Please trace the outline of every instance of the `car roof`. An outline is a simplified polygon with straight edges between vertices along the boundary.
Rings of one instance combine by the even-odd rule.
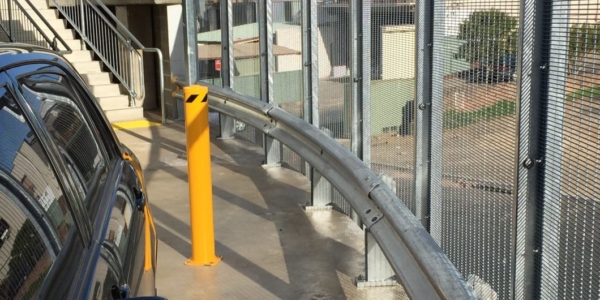
[[[32,61],[52,61],[64,63],[63,59],[54,51],[41,47],[28,44],[14,43],[0,43],[0,71],[12,65]]]

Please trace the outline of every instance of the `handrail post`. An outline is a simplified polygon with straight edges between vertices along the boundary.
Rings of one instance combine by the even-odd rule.
[[[131,49],[131,40],[127,38],[126,42],[129,47],[129,51],[130,51],[128,56],[129,58],[129,85],[133,91],[133,93],[131,97],[130,98],[130,107],[136,107],[135,98],[137,97],[137,93],[135,91],[135,82],[134,71],[133,73],[134,68],[133,64],[135,53],[134,55],[135,49]]]
[[[87,47],[85,41],[86,39],[89,40],[86,35],[87,35],[86,30],[85,23],[86,25],[85,18],[85,13],[84,0],[80,0],[80,15],[81,29],[81,33],[83,38],[81,40],[81,49],[83,50],[87,50]]]
[[[11,1],[13,0],[8,0],[8,11],[9,25],[8,23],[9,29],[9,38],[11,41],[12,42],[16,42],[13,40],[12,27],[12,8]]]

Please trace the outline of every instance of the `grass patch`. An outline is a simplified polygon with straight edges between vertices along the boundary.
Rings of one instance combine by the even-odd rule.
[[[572,101],[577,99],[590,98],[600,98],[600,86],[596,85],[594,86],[580,89],[573,92],[567,94],[566,96],[566,100],[568,101]]]
[[[482,121],[486,121],[497,118],[514,114],[516,110],[516,105],[514,101],[502,100],[490,106],[484,107],[475,111],[465,112],[460,112],[453,110],[445,111],[443,116],[444,124],[444,128],[449,129],[462,127]]]

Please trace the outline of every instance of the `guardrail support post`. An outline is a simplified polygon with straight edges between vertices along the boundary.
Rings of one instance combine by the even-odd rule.
[[[273,77],[274,67],[273,44],[273,31],[272,8],[272,0],[258,1],[259,13],[259,20],[258,24],[259,28],[260,59],[261,69],[260,67],[261,85],[261,99],[266,102],[270,103],[274,103],[273,94]],[[265,153],[265,166],[280,166],[281,161],[282,147],[280,142],[265,135],[263,139],[263,146]]]
[[[372,0],[350,0],[351,41],[351,63],[352,109],[352,126],[351,149],[367,166],[371,165],[370,151],[371,147],[370,112],[371,56],[371,8]],[[364,233],[365,241],[365,276],[357,278],[356,283],[358,287],[391,286],[395,285],[394,272],[385,256],[369,230],[365,229]],[[352,219],[360,226],[362,226],[360,219],[353,209],[351,215]],[[394,192],[396,187],[390,177],[387,183]]]
[[[304,120],[318,128],[319,128],[319,101],[318,97],[319,83],[318,38],[318,21],[317,0],[302,0],[302,6],[301,10],[302,14],[302,50],[303,72],[303,112]],[[311,204],[305,207],[306,210],[314,210],[331,209],[331,206],[326,206],[332,201],[333,193],[333,189],[330,183],[316,170],[306,163],[306,176],[311,182]]]
[[[186,143],[188,166],[188,174],[190,205],[190,220],[192,255],[184,264],[189,265],[202,265],[209,266],[216,265],[222,258],[215,255],[214,227],[213,214],[211,168],[209,122],[207,94],[208,88],[197,85],[184,87]]]
[[[183,37],[184,43],[184,56],[186,64],[186,72],[185,79],[188,86],[197,83],[198,75],[198,54],[197,33],[196,4],[194,0],[182,0],[182,6]],[[175,99],[174,112],[174,119],[181,119],[180,111],[183,108],[179,106],[185,106],[185,102],[181,103],[179,100]]]
[[[222,52],[222,70],[221,72],[222,86],[234,89],[234,65],[233,46],[234,48],[233,39],[233,15],[232,0],[220,0],[221,18],[221,30]],[[235,131],[235,122],[234,118],[223,114],[219,114],[219,120],[220,130],[219,139],[229,139],[233,138]]]

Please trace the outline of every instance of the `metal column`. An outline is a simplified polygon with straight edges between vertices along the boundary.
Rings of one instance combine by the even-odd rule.
[[[269,103],[274,103],[273,94],[273,77],[274,67],[273,44],[273,31],[272,8],[272,0],[266,0],[264,1],[258,1],[259,11],[259,30],[260,62],[261,66],[260,76],[261,83],[260,88],[262,100]],[[282,154],[282,146],[280,142],[265,135],[263,138],[263,146],[265,153],[265,160],[264,164],[267,166],[280,166]]]
[[[301,6],[302,18],[302,50],[303,72],[303,115],[305,120],[318,128],[319,126],[318,101],[319,76],[318,61],[318,33],[317,10],[317,0],[302,0]]]
[[[431,138],[431,131],[432,75],[433,16],[434,10],[433,11],[434,0],[417,1],[416,8],[416,32],[417,46],[415,50],[416,60],[416,91],[415,95],[416,103],[413,107],[416,118],[415,169],[415,187],[416,215],[426,229],[429,230],[430,188],[430,181],[429,174],[430,168],[431,150],[430,146]],[[444,81],[438,81],[439,84]]]
[[[363,151],[364,127],[362,122],[364,109],[363,104],[363,100],[365,96],[363,87],[363,82],[370,82],[370,78],[363,78],[364,53],[363,52],[363,26],[370,26],[370,23],[363,25],[363,2],[370,4],[369,0],[351,0],[349,9],[350,11],[350,19],[351,43],[350,50],[351,66],[350,70],[351,80],[351,119],[352,123],[351,130],[351,151],[355,154],[362,160],[364,160]],[[361,227],[360,220],[353,210],[350,217]],[[370,65],[370,58],[366,63]],[[370,47],[370,42],[365,46]]]
[[[566,110],[565,106],[567,78],[567,67],[569,48],[568,34],[569,30],[569,18],[571,1],[560,0],[542,4],[548,7],[552,7],[552,21],[549,31],[550,41],[548,67],[548,89],[548,98],[546,111],[554,117],[546,116],[545,146],[546,151],[543,159],[545,188],[544,193],[544,206],[542,220],[543,228],[541,232],[542,236],[541,281],[541,289],[540,298],[545,299],[553,297],[558,298],[559,279],[562,275],[559,271],[559,261],[550,253],[559,253],[559,238],[561,227],[561,211],[560,202],[562,198],[561,188],[563,169],[562,171],[563,156],[563,127]],[[557,197],[561,199],[556,204],[545,200]],[[548,145],[555,145],[555,147],[548,147]]]
[[[222,86],[234,89],[234,63],[233,24],[233,11],[232,0],[220,0],[221,19],[222,61],[222,70],[221,72]],[[232,117],[221,114],[219,114],[220,133],[219,138],[222,139],[232,139],[235,132],[235,121]]]
[[[192,0],[183,0],[182,14],[184,46],[185,52],[186,72],[185,79],[188,86],[197,82],[198,76],[198,69],[197,36],[196,7],[196,2]],[[184,116],[176,116],[179,118]]]
[[[544,204],[545,195],[553,194],[554,189],[560,189],[560,166],[562,162],[560,153],[546,153],[546,145],[549,140],[561,139],[558,133],[548,129],[547,122],[548,117],[549,93],[555,93],[554,99],[564,99],[564,87],[566,74],[561,74],[566,68],[559,67],[566,64],[567,58],[549,61],[552,52],[566,55],[568,47],[567,36],[550,36],[556,22],[568,25],[568,1],[555,1],[564,5],[564,9],[560,9],[560,16],[553,15],[552,19],[548,18],[553,13],[552,0],[523,0],[521,6],[522,10],[521,19],[519,59],[519,75],[520,99],[517,112],[519,120],[518,147],[518,156],[515,161],[517,174],[516,179],[515,210],[517,221],[513,230],[514,260],[516,265],[514,273],[513,299],[541,299],[542,275],[541,268],[545,271],[552,269],[556,262],[544,260],[542,250],[542,234],[545,246],[558,247],[558,237],[553,235],[558,233],[544,232],[542,225],[546,222],[556,223],[560,221],[558,213],[559,208],[552,207],[552,203]],[[558,266],[551,273],[554,278],[544,277],[544,289],[554,297],[558,278]],[[553,69],[555,78],[563,78],[559,82],[553,81],[551,86],[548,80],[549,63],[557,67]],[[562,97],[556,97],[558,93],[562,93]],[[561,108],[562,104],[554,103]],[[551,39],[553,44],[549,47]]]
[[[417,23],[417,78],[415,110],[416,118],[415,185],[416,209],[417,217],[437,242],[441,245],[442,227],[442,170],[443,124],[444,72],[444,37],[446,0],[426,0],[418,4]],[[439,5],[442,9],[434,9]]]

